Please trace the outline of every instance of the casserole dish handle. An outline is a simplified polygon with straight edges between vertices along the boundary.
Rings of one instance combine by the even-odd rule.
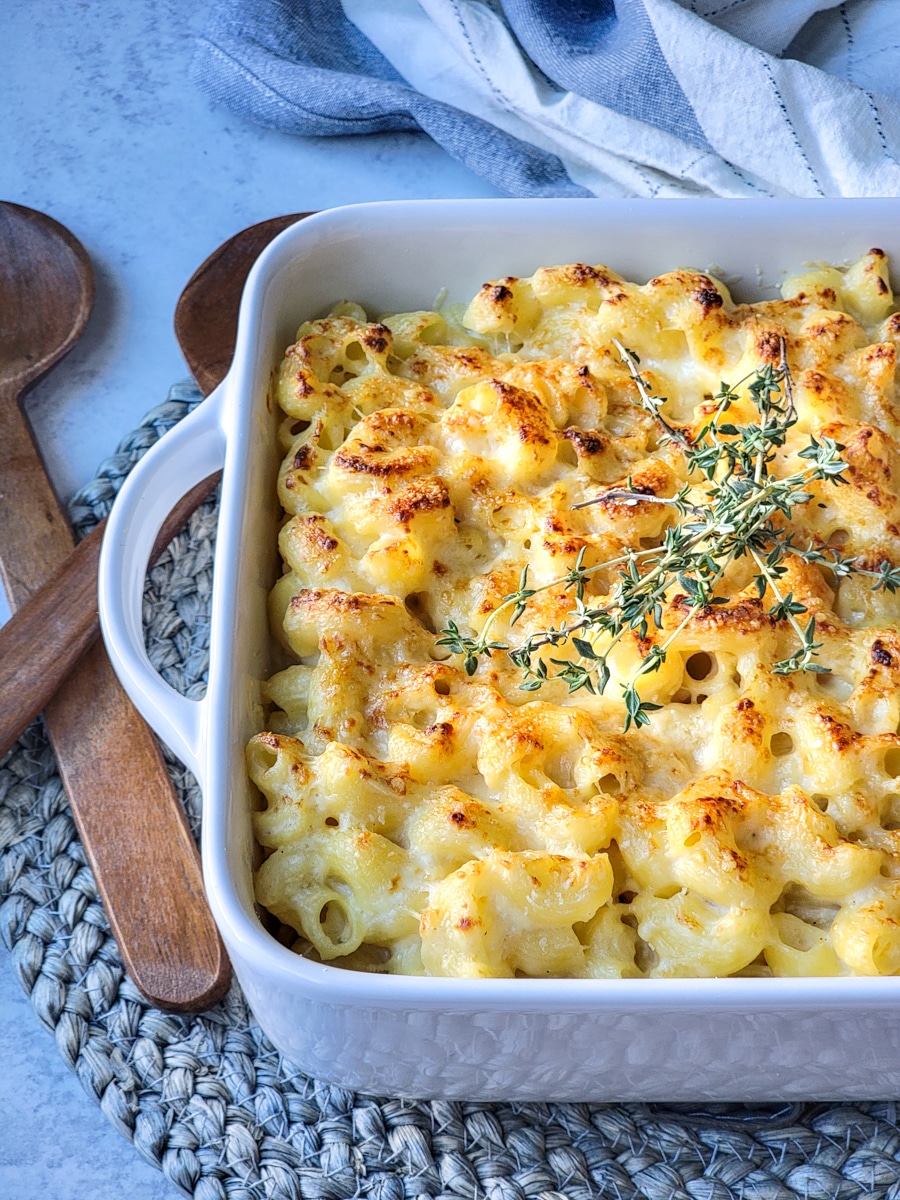
[[[163,523],[178,501],[193,487],[224,466],[226,441],[220,420],[222,386],[153,446],[131,471],[117,497],[107,521],[100,558],[98,591],[102,633],[113,666],[131,700],[156,733],[202,782],[201,753],[205,700],[189,700],[165,682],[152,664],[145,648],[142,614],[144,584],[152,548]]]

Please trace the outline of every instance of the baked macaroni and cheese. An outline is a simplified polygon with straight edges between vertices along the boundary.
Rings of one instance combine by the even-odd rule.
[[[279,538],[285,570],[271,594],[272,622],[290,663],[264,685],[270,724],[248,746],[249,773],[266,801],[253,820],[264,853],[255,892],[299,952],[354,969],[449,976],[611,977],[900,974],[900,500],[895,364],[900,335],[884,253],[873,249],[849,267],[817,266],[787,280],[780,299],[738,305],[713,275],[681,269],[636,285],[603,266],[565,265],[485,284],[469,305],[371,318],[349,302],[302,326],[277,375],[284,458],[277,485],[286,516]]]

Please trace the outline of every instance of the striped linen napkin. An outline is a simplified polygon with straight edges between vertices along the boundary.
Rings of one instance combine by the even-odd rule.
[[[288,133],[313,136],[421,129],[483,178],[508,194],[526,196],[900,196],[900,0],[495,0],[215,0],[194,63],[195,80],[210,96],[253,120]]]

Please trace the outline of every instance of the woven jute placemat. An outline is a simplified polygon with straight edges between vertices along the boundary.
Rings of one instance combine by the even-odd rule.
[[[89,871],[42,726],[37,721],[0,762],[0,933],[38,1019],[54,1033],[60,1054],[113,1125],[180,1190],[198,1200],[405,1200],[644,1200],[900,1200],[900,1111],[895,1103],[696,1107],[653,1105],[419,1103],[360,1095],[306,1077],[286,1063],[257,1027],[236,984],[218,1007],[200,1016],[176,1017],[149,1007],[126,975]],[[207,665],[208,617],[217,503],[208,501],[151,571],[144,600],[151,658],[171,684],[188,695],[202,695]],[[73,525],[83,535],[108,511],[119,485],[139,457],[201,399],[193,384],[182,384],[131,434],[71,505]],[[196,784],[177,762],[168,760],[195,835],[201,818]]]

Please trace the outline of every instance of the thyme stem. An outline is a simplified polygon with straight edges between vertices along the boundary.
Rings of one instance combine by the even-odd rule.
[[[638,697],[637,681],[658,668],[699,611],[731,603],[728,597],[715,594],[730,565],[746,554],[756,567],[754,582],[761,601],[769,591],[775,602],[767,610],[773,621],[787,620],[800,645],[790,657],[771,666],[775,674],[828,671],[816,661],[815,617],[804,627],[798,619],[808,608],[778,584],[790,555],[830,568],[841,577],[857,572],[875,578],[874,590],[900,591],[900,568],[883,561],[875,571],[842,556],[836,547],[798,546],[789,524],[795,508],[814,498],[806,487],[819,480],[839,486],[846,464],[840,455],[844,447],[827,437],[811,438],[798,455],[805,465],[782,477],[771,470],[797,418],[783,338],[778,366],[767,363],[732,386],[722,382],[709,418],[691,438],[661,415],[664,398],[654,396],[639,370],[638,358],[616,338],[612,340],[637,388],[639,405],[683,454],[688,481],[676,496],[644,495],[630,481],[572,507],[580,509],[604,501],[628,505],[653,504],[673,509],[682,519],[665,527],[660,546],[634,550],[586,568],[583,547],[574,566],[563,576],[536,587],[529,586],[527,565],[522,572],[519,586],[488,615],[477,637],[466,634],[450,621],[436,641],[463,655],[466,672],[473,675],[481,657],[502,650],[523,671],[523,689],[534,692],[550,679],[562,679],[572,691],[604,692],[612,677],[608,656],[629,631],[653,644],[621,685],[626,728],[643,726],[658,705]],[[533,632],[516,648],[489,640],[495,622],[512,608],[511,627],[518,621],[535,595],[556,587],[575,591],[574,606],[560,626]],[[744,386],[759,416],[756,423],[738,425],[725,418]],[[587,579],[602,570],[618,570],[617,579],[606,597],[593,601],[584,594]],[[688,612],[672,631],[661,637],[666,606],[679,597],[688,603]],[[539,651],[570,645],[575,654],[563,658],[542,656]],[[703,488],[704,503],[696,503],[696,493]]]

